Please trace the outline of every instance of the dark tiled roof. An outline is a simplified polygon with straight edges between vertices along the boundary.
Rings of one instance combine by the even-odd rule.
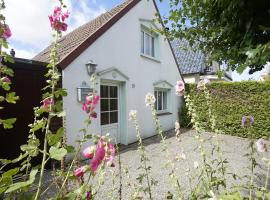
[[[188,41],[184,40],[176,39],[171,42],[177,61],[180,68],[181,74],[187,74],[198,73],[202,72],[205,67],[205,57],[203,53],[201,51],[197,50],[195,46],[192,49],[189,45]]]
[[[111,10],[103,14],[89,22],[79,27],[68,34],[61,38],[59,42],[60,46],[58,53],[60,60],[60,65],[61,67],[61,62],[65,59],[76,50],[82,46],[83,46],[79,51],[75,53],[76,55],[72,57],[78,56],[80,51],[87,48],[95,40],[101,35],[111,26],[125,14],[130,9],[140,1],[138,0],[128,0],[121,4],[117,6]],[[32,59],[43,62],[49,62],[49,57],[50,51],[52,46],[49,46],[41,52]],[[64,65],[69,64],[72,60],[72,58],[66,61]],[[65,67],[67,66],[62,66]]]

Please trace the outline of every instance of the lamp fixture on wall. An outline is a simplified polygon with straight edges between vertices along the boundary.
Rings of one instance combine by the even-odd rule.
[[[93,60],[89,60],[86,64],[87,71],[89,75],[90,76],[95,73],[97,66],[97,62],[96,64]]]

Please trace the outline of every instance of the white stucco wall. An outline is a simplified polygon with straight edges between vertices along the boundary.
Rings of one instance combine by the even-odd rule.
[[[128,119],[129,110],[134,109],[138,111],[138,119],[143,137],[148,137],[155,134],[155,127],[151,115],[150,108],[145,107],[145,95],[149,92],[153,93],[154,89],[153,83],[160,80],[167,80],[170,84],[175,85],[176,81],[181,79],[174,59],[168,43],[162,36],[159,36],[159,58],[160,62],[153,61],[140,55],[140,37],[141,19],[146,19],[151,20],[155,18],[155,9],[152,1],[142,0],[106,32],[99,38],[85,51],[70,64],[63,72],[63,86],[68,92],[68,96],[64,98],[64,107],[67,113],[66,120],[66,126],[68,143],[73,144],[77,138],[82,135],[78,132],[84,125],[83,123],[87,116],[81,109],[82,105],[77,100],[76,88],[81,85],[83,81],[89,82],[90,77],[87,74],[85,65],[89,60],[93,60],[98,64],[97,68],[97,72],[113,67],[117,68],[129,78],[126,84],[127,107],[126,116]],[[174,88],[172,88],[170,106],[171,115],[159,116],[164,130],[168,130],[174,128],[174,123],[177,119],[177,114],[180,103],[180,97],[174,96]],[[136,141],[136,137],[135,130],[131,122],[127,121],[127,129],[125,134],[128,134],[127,141],[122,141],[122,143],[131,143]],[[89,131],[96,134],[100,134],[100,106],[98,105],[96,110],[98,114],[98,118],[93,121]],[[132,88],[132,84],[135,84],[135,88]]]

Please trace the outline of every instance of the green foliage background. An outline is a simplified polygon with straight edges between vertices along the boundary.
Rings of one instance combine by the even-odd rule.
[[[207,86],[211,95],[211,101],[213,108],[213,112],[217,120],[217,128],[225,134],[243,137],[270,138],[270,81],[264,82],[247,81],[245,82],[214,82]],[[194,102],[197,112],[198,118],[204,128],[210,131],[210,125],[207,105],[203,91],[198,91],[195,84],[187,84],[186,87],[187,93],[191,95],[191,98]],[[252,115],[255,120],[254,126],[250,128],[250,134],[248,131],[241,127],[241,120],[243,115]]]

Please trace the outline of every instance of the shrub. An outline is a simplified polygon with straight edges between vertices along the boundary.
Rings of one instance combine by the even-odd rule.
[[[183,127],[187,128],[191,126],[191,121],[190,123],[191,119],[190,116],[188,114],[188,109],[185,104],[183,105],[179,108],[178,114],[179,118],[179,122],[181,126],[182,127]]]
[[[213,111],[217,121],[216,128],[226,134],[243,137],[258,138],[262,137],[269,138],[270,128],[270,81],[262,82],[247,81],[243,82],[214,82],[207,86],[210,92],[211,100]],[[187,84],[186,89],[191,96],[197,111],[198,118],[205,129],[213,131],[210,127],[207,104],[203,92],[197,90],[195,84]],[[249,135],[241,126],[241,118],[245,115],[250,115],[254,116],[255,121],[254,125],[251,129]]]

